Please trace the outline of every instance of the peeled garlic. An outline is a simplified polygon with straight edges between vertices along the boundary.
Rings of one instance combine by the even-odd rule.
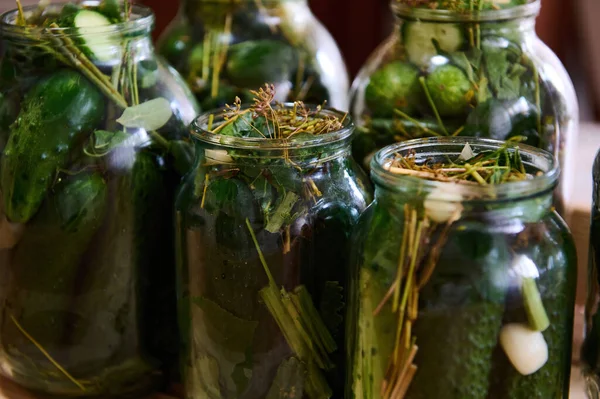
[[[461,192],[461,187],[457,184],[445,183],[438,186],[428,194],[424,202],[425,213],[430,220],[437,223],[447,223],[450,219],[459,217],[463,207],[461,203],[463,199]]]
[[[548,360],[548,347],[542,333],[531,329],[526,325],[516,323],[504,325],[500,333],[500,343],[511,363],[520,374],[525,375],[533,374],[544,366]]]

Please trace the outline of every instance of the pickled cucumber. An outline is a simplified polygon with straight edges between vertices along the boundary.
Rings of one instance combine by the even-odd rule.
[[[105,214],[107,194],[107,187],[102,177],[96,173],[77,175],[55,186],[52,195],[47,199],[37,215],[31,220],[22,239],[16,248],[11,265],[11,290],[6,299],[5,310],[10,317],[5,317],[2,329],[2,343],[10,355],[21,360],[22,372],[30,378],[37,376],[38,370],[55,370],[39,350],[17,327],[16,322],[54,357],[64,360],[64,340],[72,297],[75,290],[75,283],[83,255],[101,224]]]
[[[104,99],[99,90],[79,73],[69,70],[60,70],[33,86],[27,94],[22,104],[22,108],[16,121],[11,127],[10,136],[1,159],[0,184],[4,198],[5,212],[10,221],[24,223],[31,219],[40,206],[58,170],[64,167],[68,161],[71,150],[95,127],[101,122],[104,115]]]

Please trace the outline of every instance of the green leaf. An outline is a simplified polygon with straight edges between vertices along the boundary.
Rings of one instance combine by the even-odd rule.
[[[96,130],[93,134],[93,140],[89,142],[88,148],[83,151],[88,155],[94,157],[101,157],[106,155],[121,144],[131,136],[129,134],[121,131],[112,132],[103,130]]]
[[[489,81],[493,89],[496,93],[496,97],[501,100],[508,100],[518,98],[520,95],[522,83],[521,78],[526,71],[527,73],[527,68],[515,61],[510,60],[516,55],[509,50],[503,50],[497,51],[489,50],[486,54],[486,63]]]
[[[121,131],[117,131],[113,132],[101,130],[94,131],[94,137],[95,141],[94,148],[98,150],[110,151],[111,150],[126,140],[130,135],[126,133]]]
[[[209,355],[202,355],[195,359],[196,360],[188,373],[190,381],[190,390],[196,395],[203,397],[214,399],[220,399],[222,398],[220,386],[220,371],[218,361],[213,357]]]
[[[126,108],[117,122],[128,128],[140,128],[149,131],[157,130],[164,126],[169,120],[173,114],[169,101],[164,98],[160,97],[148,101],[138,105]]]
[[[231,377],[236,386],[237,390],[237,395],[241,396],[248,386],[253,374],[253,352],[251,347],[248,347],[246,353],[246,357],[244,362],[236,365],[232,374]]]
[[[268,135],[268,128],[266,125],[266,121],[264,117],[259,117],[253,120],[251,113],[246,113],[239,116],[232,122],[219,131],[219,134],[226,136],[252,138],[261,138]]]
[[[301,361],[291,356],[288,360],[284,360],[280,365],[274,380],[268,393],[265,399],[285,399],[302,398],[304,389],[305,368]]]
[[[252,346],[256,329],[258,326],[258,322],[253,320],[245,320],[234,315],[221,307],[216,303],[209,299],[204,297],[195,297],[191,301],[203,311],[202,322],[210,340],[215,343],[217,347],[232,353],[243,354],[244,358],[248,348]]]
[[[450,55],[451,59],[453,63],[464,71],[468,77],[469,81],[474,82],[474,72],[473,67],[470,61],[467,56],[464,52],[459,52]]]
[[[320,315],[326,326],[333,336],[336,336],[343,321],[343,313],[345,305],[343,294],[343,287],[336,281],[327,281],[325,284],[324,290],[322,294],[319,310]]]

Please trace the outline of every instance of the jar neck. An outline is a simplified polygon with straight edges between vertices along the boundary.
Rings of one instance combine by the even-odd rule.
[[[376,187],[376,200],[396,213],[406,204],[429,213],[438,209],[460,210],[460,219],[468,217],[500,220],[517,219],[536,221],[546,216],[552,210],[553,192],[557,185],[560,171],[555,159],[550,153],[525,145],[509,147],[502,141],[464,137],[438,138],[412,140],[387,147],[376,154],[371,163],[371,175]],[[527,178],[495,184],[491,180],[480,183],[473,181],[464,181],[442,176],[440,178],[432,172],[405,169],[394,164],[398,157],[410,158],[415,165],[445,165],[450,160],[460,160],[467,148],[475,160],[478,154],[496,158],[496,163],[490,157],[487,172],[497,174],[492,169],[509,164],[513,165],[517,156],[519,160],[519,169],[527,173]],[[461,168],[466,171],[474,166],[467,162],[462,166],[458,165],[452,168]]]
[[[501,10],[489,10],[461,13],[444,10],[434,10],[398,5],[391,5],[398,25],[408,22],[417,21],[429,23],[475,25],[482,35],[496,35],[513,39],[520,34],[523,35],[535,35],[535,28],[536,20],[541,6],[539,0],[529,4]]]
[[[349,137],[336,142],[312,146],[307,148],[299,147],[293,147],[287,148],[280,145],[273,145],[267,140],[253,148],[243,147],[232,145],[211,143],[195,138],[196,156],[197,166],[216,165],[227,165],[287,166],[301,169],[315,167],[325,163],[350,157],[351,149],[351,141]]]
[[[540,193],[529,196],[517,196],[510,198],[496,199],[492,198],[480,199],[468,199],[464,201],[457,201],[453,195],[449,195],[449,199],[428,200],[429,191],[425,190],[411,194],[388,189],[376,183],[375,194],[375,200],[378,205],[385,208],[391,215],[403,216],[405,204],[413,205],[415,209],[423,209],[425,201],[429,201],[426,206],[438,209],[460,209],[460,220],[483,220],[494,224],[503,225],[515,223],[526,223],[538,222],[554,211],[553,202],[553,192],[552,188]]]
[[[148,7],[133,5],[130,21],[113,24],[108,26],[86,27],[84,31],[77,28],[48,27],[23,27],[16,24],[18,14],[16,10],[3,14],[0,24],[0,30],[5,50],[17,49],[21,54],[24,50],[28,50],[30,58],[49,55],[63,61],[78,58],[82,55],[95,62],[94,55],[104,64],[116,64],[121,62],[126,50],[133,59],[153,57],[154,51],[151,35],[154,25],[154,15]],[[58,14],[61,9],[61,4],[47,6],[46,12]],[[88,47],[84,43],[93,43],[93,47]]]

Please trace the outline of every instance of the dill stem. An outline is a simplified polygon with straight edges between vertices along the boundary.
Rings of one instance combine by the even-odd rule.
[[[210,70],[210,59],[211,47],[212,39],[211,41],[212,31],[208,31],[204,36],[202,66],[202,79],[205,83],[208,81]]]
[[[115,88],[109,78],[100,71],[77,47],[70,38],[63,33],[58,31],[55,36],[53,32],[49,33],[60,42],[59,47],[75,68],[76,68],[93,82],[117,105],[122,108],[127,108],[128,106],[127,102]],[[56,29],[61,29],[56,23],[52,23],[49,28]],[[61,38],[55,37],[57,36],[61,36]]]
[[[12,314],[11,319],[19,331],[40,351],[59,371],[79,388],[83,391],[86,391],[85,387],[65,370],[58,362],[54,360],[52,356],[26,331],[18,322]]]
[[[407,232],[408,224],[408,205],[404,205],[404,212],[405,216],[403,232],[403,237],[401,246],[400,255],[398,262],[398,266],[395,284],[394,296],[392,309],[393,313],[397,311],[399,304],[400,290],[401,282],[404,271],[405,258],[406,254],[406,249],[408,241],[408,236]]]
[[[205,174],[205,179],[203,191],[203,194],[201,202],[201,209],[204,209],[206,196],[207,192],[208,184],[209,186],[209,181],[210,177],[208,173]]]
[[[254,244],[260,259],[262,265],[268,278],[270,286],[275,287],[277,286],[275,281],[272,275],[265,259],[262,251],[260,248],[259,244],[253,229],[250,222],[248,218],[246,218],[246,224]]]
[[[26,21],[22,4],[20,0],[16,0],[16,3],[18,11],[16,22],[16,25],[19,26],[24,26],[26,25]]]
[[[425,132],[433,136],[439,137],[443,137],[444,135],[437,132],[431,130],[417,120],[411,117],[407,114],[395,108],[394,112],[401,117],[413,123]]]
[[[433,112],[440,127],[445,135],[448,136],[449,134],[444,125],[441,117],[434,102],[428,89],[425,81],[425,77],[421,76],[419,79],[419,81],[426,95],[429,104]]]

